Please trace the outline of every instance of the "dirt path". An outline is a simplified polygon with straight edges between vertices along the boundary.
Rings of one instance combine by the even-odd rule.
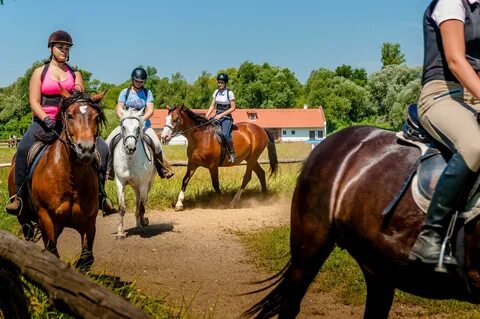
[[[99,272],[105,271],[109,274],[120,276],[122,280],[131,281],[136,280],[139,288],[147,293],[163,297],[177,305],[193,303],[191,309],[195,317],[212,318],[234,318],[260,298],[260,296],[237,296],[237,294],[251,290],[252,286],[245,283],[266,278],[268,274],[247,263],[245,253],[234,232],[239,231],[245,232],[260,228],[288,223],[289,215],[289,200],[283,200],[273,203],[257,205],[249,203],[250,208],[230,209],[193,209],[182,212],[166,211],[149,211],[147,215],[151,224],[142,232],[134,230],[135,222],[133,214],[127,214],[125,226],[130,235],[124,240],[114,240],[118,216],[99,217],[97,221],[97,234],[94,250],[95,256],[94,271]],[[300,318],[362,318],[362,307],[352,307],[339,304],[331,295],[309,292],[304,299]],[[74,259],[80,252],[79,235],[71,230],[66,230],[60,239],[59,251],[63,259]]]

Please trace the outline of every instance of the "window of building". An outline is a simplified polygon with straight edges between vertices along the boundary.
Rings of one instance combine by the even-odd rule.
[[[257,113],[252,112],[248,112],[247,115],[249,120],[257,120],[258,118]]]
[[[324,137],[323,134],[324,134],[323,130],[319,130],[318,132],[318,136],[317,134],[318,138],[323,138]]]
[[[285,130],[283,130],[282,134],[285,135],[287,135],[287,131]]]
[[[292,130],[291,133],[291,135],[295,135],[295,130]]]

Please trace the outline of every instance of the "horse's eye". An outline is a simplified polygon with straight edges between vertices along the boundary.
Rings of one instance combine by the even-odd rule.
[[[71,120],[72,119],[75,117],[70,113],[67,113],[67,119]]]

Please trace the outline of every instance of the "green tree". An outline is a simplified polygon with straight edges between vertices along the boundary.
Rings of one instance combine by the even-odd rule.
[[[187,93],[186,100],[186,105],[192,108],[205,108],[209,107],[212,99],[212,95],[216,87],[216,78],[206,71],[202,71],[201,75],[200,75],[190,87]]]
[[[400,45],[399,43],[393,43],[385,42],[383,44],[381,53],[382,55],[381,59],[383,67],[384,68],[390,65],[397,65],[402,64],[406,62],[404,54],[401,52]]]
[[[361,86],[365,86],[367,82],[368,78],[366,70],[364,68],[360,68],[354,69],[352,66],[344,64],[336,68],[335,72],[336,76],[338,76],[351,80],[357,84]]]

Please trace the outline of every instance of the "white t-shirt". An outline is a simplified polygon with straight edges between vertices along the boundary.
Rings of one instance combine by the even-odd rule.
[[[222,90],[224,91],[219,91],[217,88],[213,94],[213,96],[212,96],[215,100],[216,103],[219,104],[225,105],[230,104],[230,101],[235,99],[234,93],[230,90],[228,90],[228,98],[227,95],[227,89]],[[218,91],[218,95],[217,93]]]
[[[432,18],[436,23],[439,27],[441,23],[447,20],[459,20],[465,23],[466,13],[466,9],[462,0],[439,0],[436,5],[432,13]],[[468,0],[469,3],[472,4],[479,2],[480,0]]]

